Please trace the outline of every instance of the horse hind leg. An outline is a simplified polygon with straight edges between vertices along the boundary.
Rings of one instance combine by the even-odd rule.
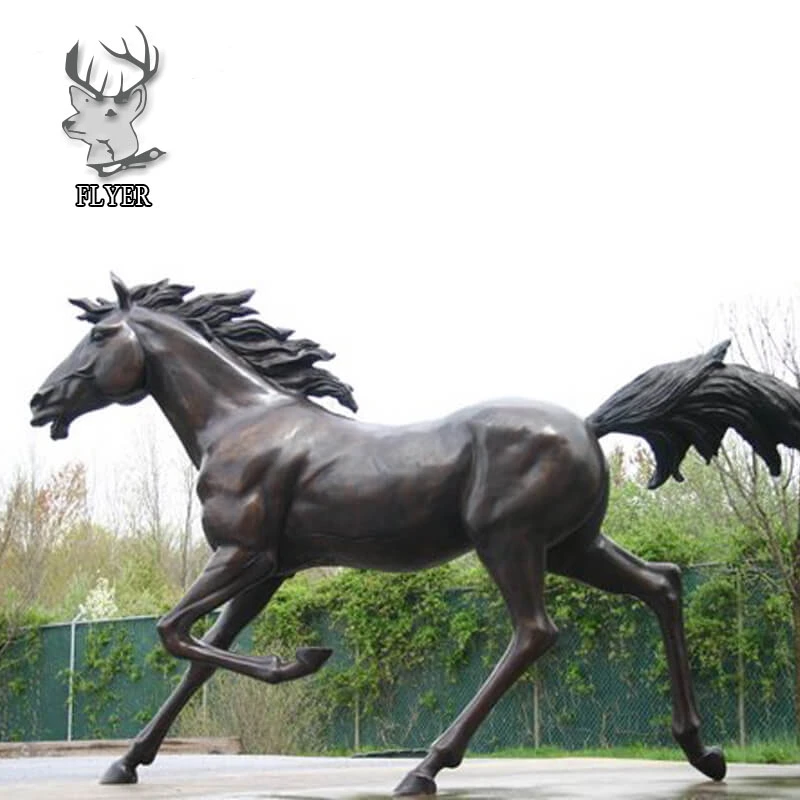
[[[680,569],[674,564],[645,562],[621,548],[605,536],[599,535],[592,543],[578,553],[556,551],[551,554],[550,570],[609,592],[632,595],[646,603],[656,615],[661,628],[668,664],[672,699],[673,735],[692,765],[708,777],[718,781],[724,778],[726,770],[725,757],[719,748],[705,748],[699,734],[700,721],[694,697],[682,616]]]
[[[476,551],[500,590],[512,617],[513,634],[507,649],[484,684],[454,722],[433,744],[424,760],[404,778],[395,790],[395,795],[413,795],[432,794],[436,792],[435,776],[444,767],[454,768],[460,764],[470,739],[478,727],[501,697],[533,662],[554,644],[558,632],[546,612],[544,602],[545,548],[527,534],[506,532],[485,538],[486,545]]]

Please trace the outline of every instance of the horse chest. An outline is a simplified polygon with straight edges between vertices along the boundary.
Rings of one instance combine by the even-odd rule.
[[[202,469],[198,478],[197,492],[202,508],[202,525],[209,543],[214,547],[224,544],[235,544],[254,549],[261,547],[264,541],[275,538],[283,517],[281,494],[279,490],[280,479],[276,471],[262,470],[255,473],[251,470],[230,470],[209,465]]]

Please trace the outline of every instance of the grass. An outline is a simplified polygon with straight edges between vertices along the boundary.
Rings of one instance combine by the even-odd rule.
[[[471,754],[477,757],[520,758],[556,758],[579,757],[604,758],[624,758],[658,760],[681,761],[685,758],[678,745],[671,747],[650,747],[640,746],[593,748],[575,751],[570,751],[553,747],[529,748],[514,748],[486,754]],[[723,747],[728,763],[795,764],[800,763],[800,744],[793,740],[785,739],[766,742],[757,742],[745,747],[730,745]]]

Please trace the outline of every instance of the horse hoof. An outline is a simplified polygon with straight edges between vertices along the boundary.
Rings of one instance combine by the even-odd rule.
[[[333,652],[331,648],[305,647],[296,650],[296,660],[306,668],[311,673],[316,671],[329,659]]]
[[[722,781],[726,773],[726,763],[724,755],[721,749],[717,747],[713,747],[707,749],[701,757],[691,762],[693,766],[708,777],[715,781]]]
[[[434,780],[417,772],[409,772],[394,791],[394,796],[426,796],[435,795],[437,790],[436,785]]]
[[[100,784],[134,784],[138,782],[138,778],[136,768],[130,766],[121,759],[112,763],[100,780]]]

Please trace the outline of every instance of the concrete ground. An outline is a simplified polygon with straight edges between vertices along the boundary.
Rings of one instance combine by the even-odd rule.
[[[12,800],[152,800],[166,798],[191,798],[203,800],[370,800],[390,797],[393,788],[416,761],[408,759],[313,758],[239,755],[163,755],[150,767],[140,768],[138,785],[101,786],[96,781],[109,763],[109,756],[80,756],[6,759],[0,761],[0,798]],[[731,765],[725,783],[712,783],[683,763],[603,759],[467,759],[458,770],[444,770],[438,778],[439,796],[448,800],[564,800],[570,798],[600,800],[712,800],[723,798],[770,800],[800,799],[800,766]]]

